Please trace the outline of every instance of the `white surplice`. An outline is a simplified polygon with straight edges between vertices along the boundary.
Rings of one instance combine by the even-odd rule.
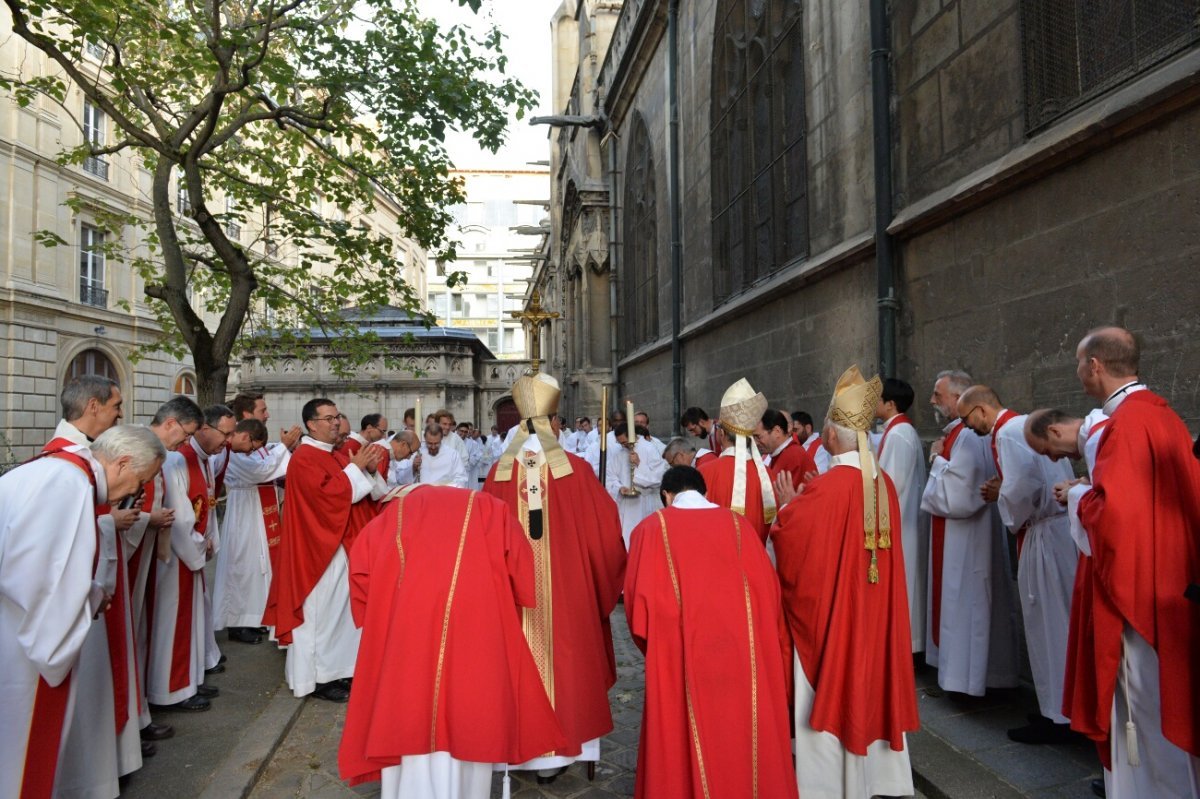
[[[217,630],[233,627],[258,628],[261,624],[271,578],[271,563],[259,487],[285,476],[291,453],[279,442],[249,453],[232,453],[225,476],[226,508],[222,526],[222,549],[216,564],[213,591],[213,627]],[[280,517],[276,514],[272,536],[280,536]]]
[[[0,715],[0,796],[20,796],[28,747],[52,748],[56,760],[71,724],[78,693],[77,663],[103,599],[103,588],[93,580],[93,562],[97,554],[96,521],[92,487],[84,471],[60,458],[46,458],[21,466],[0,477],[0,690],[5,698],[5,710]],[[50,687],[69,685],[62,737],[57,741],[29,740],[40,680]],[[107,488],[103,471],[92,459],[85,445],[68,448],[89,462],[97,484],[97,501],[106,502]],[[109,737],[116,735],[110,718]]]
[[[939,638],[940,647],[933,642],[932,618],[934,591],[930,585],[929,612],[927,616],[926,662],[937,668],[940,688],[982,697],[988,687],[1014,687],[1019,679],[1011,584],[998,516],[980,494],[980,486],[995,474],[990,451],[990,439],[964,429],[958,435],[948,457],[935,456],[921,502],[922,511],[945,518]],[[963,422],[954,419],[943,431],[948,434]],[[931,538],[930,581],[933,579]]]
[[[436,455],[431,455],[423,444],[421,448],[421,462],[419,470],[419,483],[434,485],[447,485],[463,488],[468,488],[468,475],[464,461],[455,449],[449,447],[445,444],[452,438],[458,440],[457,434],[443,439],[443,443]]]
[[[189,476],[187,463],[181,453],[169,452],[162,468],[164,484],[164,507],[174,510],[174,519],[169,531],[170,549],[167,559],[156,561],[154,608],[147,665],[146,692],[149,703],[160,705],[179,703],[195,695],[204,678],[205,660],[205,623],[204,576],[208,538],[195,530],[195,512],[188,498]],[[186,636],[181,630],[181,640],[188,641],[177,653],[174,646],[177,622],[189,615],[181,612],[181,602],[190,606],[190,630]],[[172,664],[176,656],[187,663],[188,681],[170,689]],[[181,569],[191,572],[191,589],[186,595],[181,595]]]
[[[491,788],[493,764],[459,760],[454,758],[447,752],[441,751],[423,755],[408,755],[401,758],[400,765],[382,768],[380,799],[487,799]]]
[[[1062,711],[1070,612],[1078,555],[1072,540],[1065,508],[1054,498],[1054,485],[1074,478],[1067,460],[1054,461],[1033,451],[1024,438],[1025,414],[1008,420],[995,435],[998,458],[1003,478],[996,506],[1002,521],[1014,534],[1024,528],[1026,532],[1018,563],[1018,590],[1023,616],[1027,648],[1041,714],[1059,724],[1068,722]]]
[[[631,532],[642,520],[663,507],[658,490],[667,465],[658,453],[653,443],[642,438],[636,440],[635,448],[640,462],[631,475],[629,452],[624,446],[616,443],[614,438],[607,452],[606,488],[617,504],[625,546],[628,551]],[[619,489],[631,487],[635,487],[641,492],[635,496],[624,496]]]
[[[901,525],[910,622],[912,652],[924,651],[926,643],[926,630],[929,548],[929,517],[920,510],[926,479],[925,460],[921,441],[917,432],[909,422],[897,422],[898,415],[886,424],[886,444],[878,459],[880,468],[891,477],[897,492],[902,518]]]
[[[130,588],[130,614],[135,651],[135,664],[141,709],[139,727],[144,728],[152,722],[146,696],[146,669],[150,635],[149,626],[150,612],[147,593],[149,581],[153,579],[155,564],[169,554],[169,534],[149,526],[151,513],[162,508],[164,485],[161,470],[152,479],[152,493],[151,512],[142,512],[137,521],[123,533],[128,580]]]
[[[361,631],[353,622],[350,606],[348,559],[343,546],[338,546],[323,574],[305,599],[302,608],[304,622],[292,631],[292,644],[287,647],[285,677],[289,687],[298,698],[314,692],[317,684],[353,677]],[[342,468],[352,487],[351,504],[371,495],[377,487],[377,482],[352,463]],[[306,436],[301,440],[301,446],[313,446],[332,453],[332,446]],[[285,488],[284,513],[287,507]]]
[[[914,794],[909,752],[906,735],[903,749],[898,752],[892,749],[888,741],[880,740],[869,743],[865,757],[848,752],[833,733],[813,730],[808,724],[816,694],[808,680],[797,653],[793,649],[793,665],[795,689],[794,709],[795,749],[795,767],[800,797],[804,799],[861,799],[878,796],[906,797]]]

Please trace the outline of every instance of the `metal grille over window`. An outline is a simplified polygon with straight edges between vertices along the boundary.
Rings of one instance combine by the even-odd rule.
[[[626,155],[625,180],[623,202],[623,262],[624,267],[623,304],[624,349],[627,353],[639,346],[658,337],[657,220],[657,204],[654,162],[647,128],[643,118],[638,114],[634,119],[633,132]]]
[[[1100,95],[1129,80],[1200,41],[1200,3],[1191,0],[1022,0],[1021,11],[1027,133],[1033,133]]]
[[[97,307],[107,307],[108,291],[104,288],[105,258],[103,248],[105,237],[104,232],[87,225],[82,225],[80,239],[80,303]]]
[[[713,279],[714,304],[718,304],[808,253],[808,224],[804,58],[801,0],[719,0],[717,11],[713,47],[711,120]]]

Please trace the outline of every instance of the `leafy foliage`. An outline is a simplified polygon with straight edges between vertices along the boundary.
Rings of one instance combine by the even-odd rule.
[[[348,357],[339,361],[348,372],[373,355],[371,344],[339,311],[352,305],[367,313],[385,303],[421,313],[421,299],[404,279],[403,235],[438,259],[453,260],[449,208],[463,200],[461,186],[451,178],[445,136],[450,130],[469,130],[482,147],[495,151],[502,143],[510,108],[520,119],[536,98],[506,74],[500,34],[495,28],[481,35],[421,18],[414,0],[6,0],[15,34],[47,54],[57,71],[48,75],[0,75],[0,82],[22,106],[48,97],[78,118],[67,102],[68,85],[75,83],[112,124],[111,141],[88,141],[61,153],[64,164],[119,157],[147,170],[152,211],[148,217],[89,208],[97,226],[116,234],[105,237],[104,255],[129,262],[143,279],[150,305],[165,333],[151,348],[194,357],[202,401],[224,398],[230,357],[249,343],[260,356],[294,349],[314,327],[340,339]],[[56,234],[42,230],[38,238],[47,247],[63,242]],[[481,0],[448,0],[478,12]]]

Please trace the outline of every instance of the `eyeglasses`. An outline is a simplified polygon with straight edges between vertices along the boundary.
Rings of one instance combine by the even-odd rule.
[[[969,421],[971,417],[975,410],[979,410],[983,406],[977,405],[971,408],[965,415],[960,416],[960,420],[965,424],[969,425]]]
[[[340,414],[314,417],[314,421],[319,421],[329,423],[334,423],[347,418],[344,414]]]
[[[228,440],[234,431],[226,432],[222,431],[218,428],[214,427],[210,425],[205,425],[206,428],[218,434],[222,437],[222,440]]]

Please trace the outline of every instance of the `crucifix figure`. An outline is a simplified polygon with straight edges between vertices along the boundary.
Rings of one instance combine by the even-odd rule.
[[[542,306],[539,291],[535,289],[532,294],[527,311],[509,311],[511,317],[521,321],[525,329],[532,333],[531,340],[531,373],[539,372],[541,362],[540,351],[540,344],[541,328],[545,322],[561,317],[559,313],[545,310]]]

